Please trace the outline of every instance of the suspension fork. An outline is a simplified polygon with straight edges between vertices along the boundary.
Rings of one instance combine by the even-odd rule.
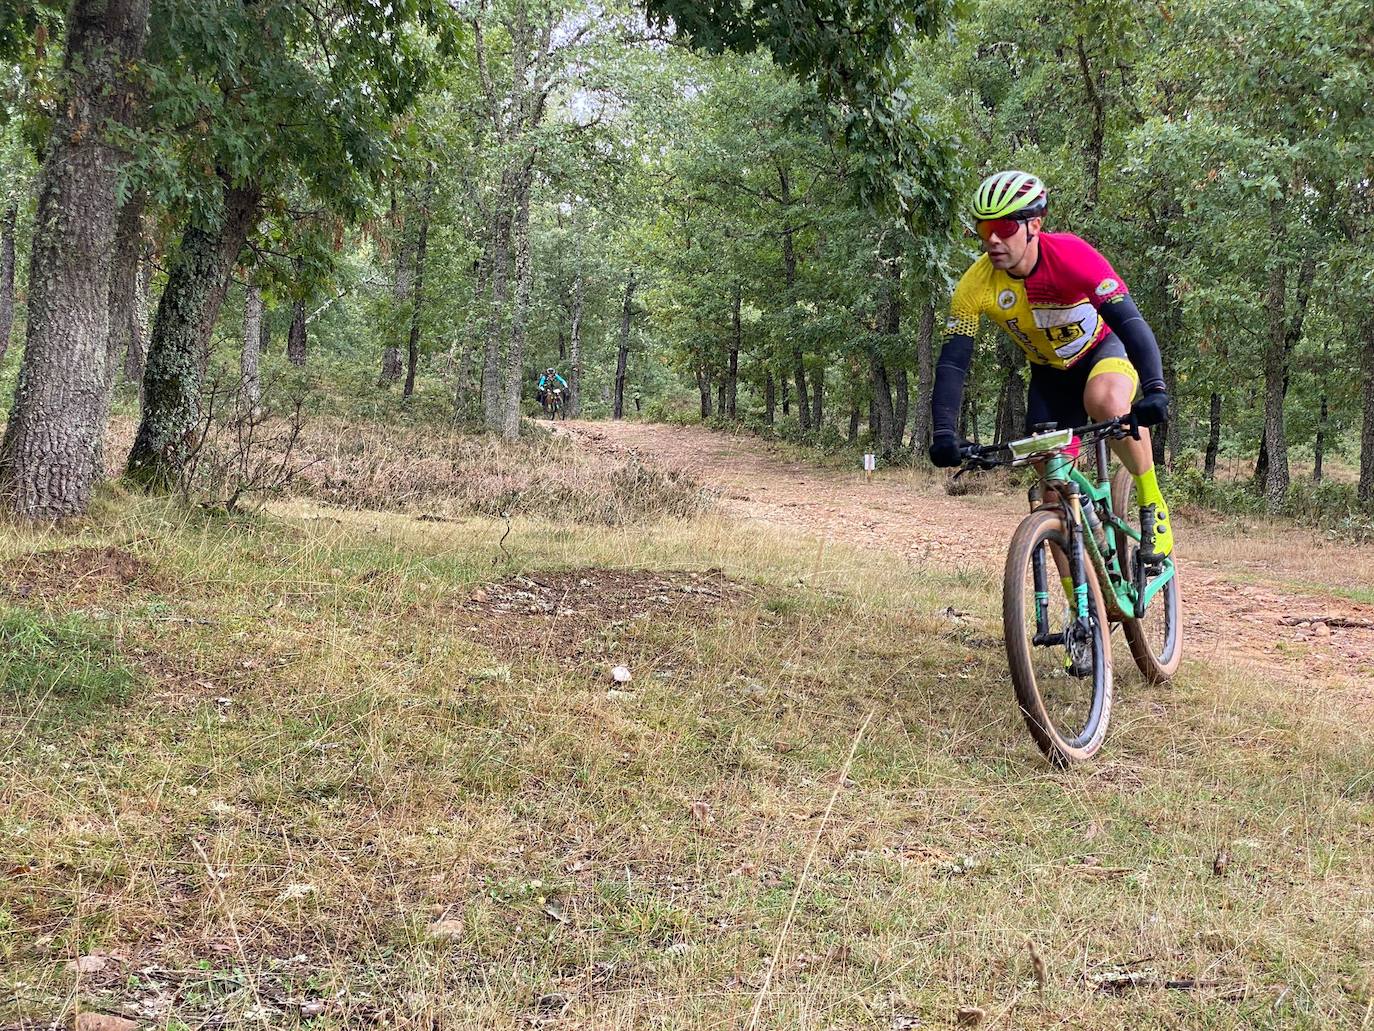
[[[1063,490],[1066,495],[1067,528],[1069,537],[1069,556],[1070,572],[1074,588],[1075,617],[1087,621],[1089,614],[1087,575],[1084,551],[1082,505],[1080,492],[1077,484],[1070,480],[1066,482]]]

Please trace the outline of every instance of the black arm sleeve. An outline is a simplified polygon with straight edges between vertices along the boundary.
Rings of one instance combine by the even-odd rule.
[[[952,334],[944,342],[936,368],[931,401],[933,436],[956,433],[965,379],[972,360],[974,341],[970,335]]]
[[[1130,296],[1124,294],[1104,304],[1100,310],[1100,315],[1122,342],[1129,359],[1139,375],[1142,394],[1165,390],[1160,352],[1155,336]]]

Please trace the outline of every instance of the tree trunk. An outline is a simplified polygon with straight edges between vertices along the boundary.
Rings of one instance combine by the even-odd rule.
[[[18,199],[11,199],[6,207],[0,226],[0,361],[5,357],[10,341],[15,305],[15,274],[16,266],[15,237],[18,206]]]
[[[126,125],[131,120],[135,89],[125,74],[141,57],[148,19],[148,0],[72,0],[67,19],[67,40],[52,130],[38,185],[38,206],[30,260],[27,340],[14,401],[0,453],[0,494],[14,513],[41,519],[83,514],[89,503],[103,425],[109,330],[109,296],[117,214],[116,193],[118,171],[126,156],[106,135],[108,127]]]
[[[875,344],[870,349],[870,374],[871,388],[870,427],[873,431],[875,448],[882,457],[890,458],[895,450],[894,433],[895,426],[891,393],[887,370]]]
[[[384,387],[401,379],[403,368],[400,342],[403,313],[410,312],[414,272],[413,259],[414,252],[406,200],[398,201],[393,188],[390,215],[392,223],[397,232],[395,260],[392,289],[392,305],[388,312],[387,322],[383,329],[387,342],[384,347],[378,385]]]
[[[857,442],[861,413],[860,405],[856,404],[851,409],[847,437],[849,443]]]
[[[503,425],[500,384],[500,365],[509,275],[510,245],[510,198],[505,192],[507,185],[503,182],[501,195],[497,198],[498,209],[492,220],[490,293],[484,337],[484,357],[482,379],[482,404],[484,425],[490,430],[501,430]]]
[[[1284,502],[1289,484],[1289,469],[1284,414],[1284,387],[1288,372],[1286,348],[1286,264],[1277,254],[1273,254],[1266,299],[1268,332],[1263,358],[1265,384],[1264,423],[1264,439],[1266,463],[1262,484],[1266,507],[1271,511],[1279,509]],[[1282,217],[1284,208],[1281,200],[1271,202],[1271,222],[1280,242],[1284,231]]]
[[[766,421],[769,426],[773,425],[775,421],[776,403],[776,386],[773,372],[769,369],[766,374],[765,385],[765,403]]]
[[[998,334],[998,353],[999,363],[1004,370],[1003,381],[999,390],[998,405],[994,439],[1004,440],[1015,439],[1024,430],[1026,389],[1019,373],[1025,362],[1024,355],[1020,348],[1004,334]]]
[[[737,282],[733,289],[732,334],[730,344],[726,385],[725,405],[723,414],[733,421],[737,415],[738,367],[739,355],[742,346],[741,295],[741,285]]]
[[[579,271],[573,283],[570,301],[570,323],[569,344],[571,365],[570,372],[570,395],[568,407],[569,415],[574,418],[579,418],[581,414],[582,380],[582,320],[584,301],[584,281]]]
[[[137,296],[143,240],[143,221],[144,197],[140,191],[125,200],[116,219],[116,238],[111,270],[109,300],[109,333],[104,368],[105,381],[102,390],[99,423],[102,428],[107,424],[110,406],[121,360],[133,346],[133,337],[136,331]],[[95,474],[97,479],[104,479],[106,465],[102,430],[96,439]]]
[[[433,188],[432,175],[426,184],[415,256],[415,267],[412,304],[407,354],[407,370],[402,397],[409,398],[414,394],[420,342],[425,268],[430,217],[429,206]]]
[[[259,369],[261,342],[261,326],[263,318],[263,302],[261,290],[257,285],[249,284],[246,289],[241,358],[241,376],[240,387],[241,409],[244,413],[256,414],[261,406],[261,385]]]
[[[708,370],[697,368],[695,375],[700,397],[700,416],[703,421],[709,419],[713,413],[712,406],[712,383]]]
[[[523,361],[531,301],[532,267],[529,232],[529,215],[531,184],[531,170],[526,165],[517,182],[516,209],[512,226],[512,245],[514,253],[516,279],[509,348],[506,364],[506,375],[502,435],[508,441],[518,440],[521,417],[521,405],[525,383]]]
[[[901,447],[910,413],[910,390],[908,373],[905,367],[899,367],[891,373],[893,392],[894,441],[897,447]]]
[[[292,304],[292,316],[288,331],[287,358],[293,366],[304,367],[307,361],[308,351],[308,332],[306,306],[304,299],[295,299]]]
[[[913,449],[925,450],[930,445],[931,427],[931,398],[933,387],[933,353],[935,310],[933,302],[927,302],[923,307],[918,331],[917,346],[917,396],[911,443]]]
[[[1204,476],[1207,481],[1214,481],[1220,441],[1222,406],[1222,395],[1215,391],[1211,393],[1209,419],[1209,432],[1204,461]]]
[[[723,380],[716,385],[716,411],[723,415],[725,410],[726,392],[726,386]]]
[[[1325,440],[1329,414],[1326,378],[1329,373],[1329,343],[1323,340],[1323,355],[1318,420],[1314,446],[1314,461],[1313,478],[1314,482],[1321,482],[1323,475],[1323,464]]]
[[[781,399],[782,413],[785,419],[789,414],[789,383],[785,375],[781,377]]]
[[[622,419],[624,410],[624,394],[630,329],[632,313],[632,298],[636,285],[635,273],[631,271],[626,284],[622,309],[614,393],[613,418]]]
[[[154,260],[152,245],[146,241],[139,256],[139,266],[135,283],[134,308],[127,349],[124,358],[124,371],[127,379],[138,385],[141,402],[148,333],[150,291]]]
[[[1358,500],[1365,506],[1374,506],[1374,316],[1366,319],[1362,328],[1361,345],[1363,373],[1362,416],[1359,478],[1357,490]]]
[[[812,408],[811,427],[818,431],[823,428],[823,402],[825,382],[825,368],[822,364],[814,372],[811,378],[812,398]]]
[[[793,373],[796,392],[800,429],[805,430],[811,429],[810,406],[803,354],[799,347],[794,347],[792,352],[793,362]]]
[[[180,477],[199,415],[199,404],[210,336],[224,297],[228,276],[257,218],[260,195],[256,186],[225,187],[220,225],[215,229],[194,222],[185,229],[178,253],[173,257],[155,319],[144,377],[144,403],[142,417],[128,465],[128,476],[149,488],[166,489]]]

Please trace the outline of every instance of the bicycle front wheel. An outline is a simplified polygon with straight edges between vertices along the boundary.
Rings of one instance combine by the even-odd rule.
[[[1150,684],[1164,684],[1169,682],[1178,670],[1182,657],[1182,629],[1178,558],[1174,554],[1174,577],[1155,595],[1141,619],[1129,618],[1123,620],[1123,628],[1133,659],[1144,677]],[[1112,485],[1112,502],[1114,510],[1122,517],[1134,523],[1136,519],[1135,491],[1133,477],[1122,467],[1114,475]],[[1135,541],[1123,542],[1122,569],[1128,572],[1134,568]]]
[[[1085,561],[1090,610],[1086,620],[1077,619],[1060,580],[1068,572],[1069,536],[1062,514],[1052,510],[1033,511],[1019,526],[1009,547],[1004,578],[1004,633],[1012,680],[1019,706],[1033,739],[1051,762],[1060,767],[1087,760],[1099,750],[1107,733],[1113,690],[1109,624],[1095,574]]]

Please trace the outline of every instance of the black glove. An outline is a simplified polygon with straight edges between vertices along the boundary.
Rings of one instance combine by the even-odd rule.
[[[961,444],[957,437],[952,434],[940,434],[935,436],[929,450],[929,458],[936,467],[956,467],[962,463]]]
[[[1132,427],[1150,427],[1166,421],[1169,417],[1169,395],[1160,387],[1146,394],[1132,406],[1130,416]]]

